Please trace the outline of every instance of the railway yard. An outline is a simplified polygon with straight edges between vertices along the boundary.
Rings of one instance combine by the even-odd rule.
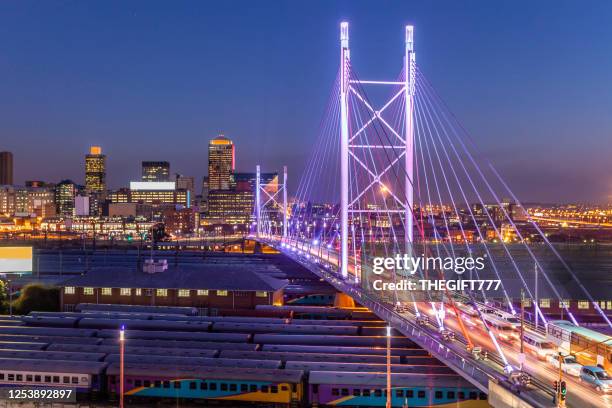
[[[164,307],[120,307],[112,305],[82,305],[74,312],[34,312],[22,317],[0,317],[0,383],[4,387],[54,387],[75,389],[80,404],[87,406],[106,406],[107,401],[117,401],[119,379],[119,326],[125,326],[125,351],[124,366],[126,403],[136,406],[189,406],[212,405],[238,406],[247,405],[299,407],[314,406],[386,406],[386,326],[366,310],[303,305],[257,308],[252,316],[197,316],[197,309]],[[391,339],[392,406],[440,406],[451,403],[455,406],[487,406],[486,396],[408,339],[394,334]]]

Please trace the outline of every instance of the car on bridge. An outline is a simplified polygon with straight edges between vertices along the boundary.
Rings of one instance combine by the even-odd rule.
[[[526,330],[523,335],[524,345],[525,349],[529,352],[535,356],[540,360],[545,360],[551,357],[554,357],[558,359],[557,351],[555,345],[551,342],[547,341],[546,338],[532,331]]]
[[[572,376],[579,377],[581,373],[582,365],[578,363],[574,355],[570,355],[562,356],[560,359],[558,355],[553,355],[548,358],[549,363],[555,368],[558,369],[561,363],[561,370],[566,373]]]
[[[598,391],[604,393],[612,393],[612,378],[603,368],[596,366],[583,366],[580,372],[579,380],[583,383],[586,383],[592,386]]]

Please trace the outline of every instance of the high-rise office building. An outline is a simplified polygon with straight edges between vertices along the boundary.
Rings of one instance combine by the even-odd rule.
[[[162,206],[170,204],[179,204],[187,207],[189,194],[187,190],[176,188],[176,182],[130,182],[129,198],[129,202],[136,203],[151,204],[155,206]],[[113,198],[111,195],[111,201]]]
[[[237,183],[234,189],[228,190],[210,190],[208,197],[208,214],[205,223],[211,225],[225,224],[236,225],[238,224],[247,225],[251,223],[253,219],[253,213],[254,193],[248,182],[242,181]]]
[[[55,190],[55,202],[57,210],[57,214],[61,216],[65,216],[70,217],[74,215],[75,203],[75,199],[78,189],[77,185],[70,180],[64,180],[56,185]]]
[[[176,190],[184,190],[188,193],[187,206],[190,207],[195,203],[196,194],[195,191],[195,178],[191,176],[186,176],[178,174],[176,176]]]
[[[232,141],[220,135],[209,142],[208,153],[208,178],[209,190],[227,190],[231,188],[231,180],[235,167],[235,149]]]
[[[13,156],[11,152],[5,151],[0,153],[0,185],[13,185]]]
[[[170,163],[166,161],[142,161],[142,181],[155,182],[166,182],[170,181]]]
[[[106,156],[102,154],[102,149],[98,146],[90,146],[90,152],[85,157],[85,187],[88,193],[104,193],[106,190]]]
[[[16,205],[16,195],[14,187],[9,185],[0,185],[0,215],[9,216],[14,214]]]

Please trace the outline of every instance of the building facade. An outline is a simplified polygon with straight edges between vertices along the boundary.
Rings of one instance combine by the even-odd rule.
[[[154,205],[163,205],[170,204],[175,205],[177,204],[187,206],[189,201],[188,198],[189,195],[188,190],[180,189],[176,189],[176,182],[131,182],[128,198],[128,202],[149,204]]]
[[[252,310],[258,305],[271,305],[275,299],[282,298],[282,291],[275,296],[276,292],[269,291],[235,290],[196,289],[154,288],[106,287],[64,286],[61,293],[61,306],[63,311],[73,311],[75,306],[80,303],[109,304],[120,304],[140,306],[180,306],[195,307],[201,309],[206,309],[213,314],[215,309],[230,310]]]
[[[13,153],[6,151],[0,153],[0,185],[13,185],[14,181],[13,176]]]
[[[288,285],[288,280],[276,278],[281,270],[266,258],[235,254],[217,254],[193,264],[174,264],[171,259],[142,260],[137,266],[94,267],[85,274],[73,277],[62,284],[62,303],[64,310],[69,309],[80,303],[93,303],[171,306],[187,306],[199,308],[212,308],[233,310],[240,309],[254,309],[256,305],[282,304],[284,288]]]
[[[229,190],[231,187],[232,176],[235,168],[235,148],[232,141],[222,136],[220,136],[209,141],[208,154],[208,186],[209,190]]]
[[[56,185],[55,190],[55,200],[57,215],[67,217],[71,217],[74,215],[75,203],[75,199],[78,189],[75,183],[70,180],[64,180]]]
[[[141,177],[142,181],[151,182],[168,182],[170,179],[170,163],[166,161],[142,161],[142,175]]]
[[[208,197],[208,210],[205,224],[209,225],[226,224],[234,225],[243,224],[241,225],[249,224],[254,220],[253,213],[254,194],[248,183],[239,183],[234,190],[210,190]]]
[[[194,232],[196,228],[196,216],[195,211],[191,208],[181,207],[183,208],[177,208],[169,207],[164,209],[163,214],[163,221],[165,225],[165,232],[173,234],[190,234]]]
[[[9,216],[13,215],[15,213],[16,203],[16,196],[14,187],[10,185],[0,185],[0,215]]]
[[[102,154],[102,149],[98,146],[90,146],[90,152],[85,157],[85,189],[90,193],[94,193],[103,194],[106,190],[106,156]]]
[[[192,207],[194,205],[196,197],[195,186],[195,178],[191,176],[186,176],[178,174],[176,176],[176,190],[183,190],[187,191],[188,196],[187,205],[188,207]]]

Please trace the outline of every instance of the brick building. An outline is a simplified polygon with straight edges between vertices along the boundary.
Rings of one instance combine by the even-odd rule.
[[[246,257],[224,257],[200,260],[193,264],[176,266],[169,262],[155,272],[145,272],[142,265],[132,267],[120,266],[92,268],[88,273],[65,281],[61,286],[61,309],[67,311],[73,310],[75,305],[81,303],[174,306],[186,306],[199,308],[204,313],[212,313],[221,309],[253,309],[260,304],[282,304],[283,288],[289,283],[284,279],[278,279],[280,271],[274,264],[252,262]]]

